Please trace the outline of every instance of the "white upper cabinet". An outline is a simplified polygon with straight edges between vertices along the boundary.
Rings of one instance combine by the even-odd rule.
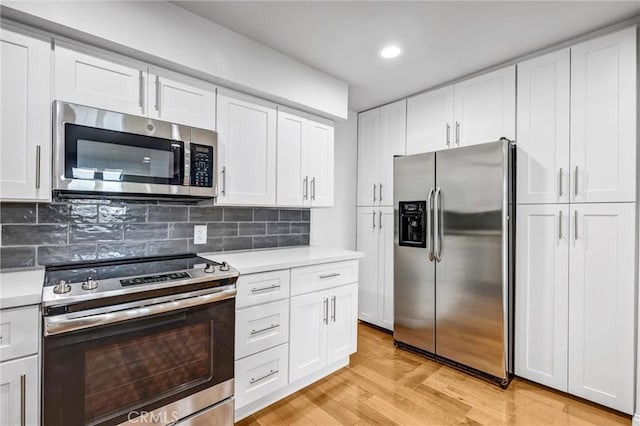
[[[218,204],[257,205],[276,205],[276,107],[272,103],[231,91],[218,89],[217,120],[219,161],[218,194]]]
[[[517,208],[517,225],[518,233],[516,253],[515,316],[515,371],[517,375],[566,392],[567,388],[568,319],[569,265],[569,205],[548,205],[522,205]]]
[[[456,146],[466,146],[495,141],[503,137],[513,140],[515,136],[516,79],[515,66],[511,66],[506,68],[485,74],[459,83],[454,86],[454,98],[455,118],[454,139]]]
[[[328,207],[333,206],[334,200],[334,128],[330,125],[310,120],[309,127],[308,162],[309,184],[310,207]]]
[[[62,43],[56,42],[55,48],[54,99],[113,111],[143,116],[147,114],[146,101],[146,93],[147,65],[130,60],[83,49],[71,48]]]
[[[635,201],[636,195],[636,27],[628,29],[581,43],[571,48],[571,142],[572,202],[614,202]]]
[[[451,146],[454,129],[454,86],[450,86],[428,92],[407,99],[407,136],[406,151],[408,155],[445,149]]]
[[[304,113],[294,114],[279,108],[278,113],[277,152],[277,202],[278,206],[309,207],[328,207],[333,205],[334,181],[334,128],[332,124],[306,118]]]
[[[393,156],[398,155],[404,155],[406,151],[406,99],[359,114],[358,145],[358,206],[381,206],[393,204]]]
[[[5,200],[49,200],[51,196],[51,70],[50,66],[51,60],[50,40],[2,28],[0,32],[0,78],[1,82],[0,95],[0,189],[0,199]]]
[[[194,127],[215,130],[216,121],[216,88],[212,85],[180,75],[157,69],[151,68],[148,78],[149,117]]]
[[[570,70],[570,52],[568,48],[518,64],[517,113],[517,139],[518,150],[517,203],[565,203],[569,201],[569,185],[570,179],[569,158]]]
[[[571,220],[578,219],[571,227],[570,281],[569,288],[569,392],[576,395],[627,413],[633,413],[634,403],[635,304],[636,294],[635,266],[637,259],[635,255],[635,203],[577,204],[571,207]]]

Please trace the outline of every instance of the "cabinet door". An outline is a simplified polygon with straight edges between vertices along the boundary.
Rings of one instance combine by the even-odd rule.
[[[614,202],[635,201],[636,189],[636,27],[625,30],[576,45],[571,50],[571,148],[572,202]]]
[[[39,369],[38,356],[33,356],[0,363],[0,424],[8,426],[29,425],[33,425],[40,424],[39,419]],[[21,409],[23,403],[25,405],[24,418]]]
[[[357,346],[357,321],[358,299],[358,284],[352,284],[344,286],[337,287],[329,291],[330,304],[329,309],[329,320],[327,344],[328,357],[327,362],[329,364],[343,359],[356,352]]]
[[[92,52],[86,53],[68,47],[62,44],[56,44],[55,48],[54,99],[124,113],[139,115],[147,115],[145,87],[145,80],[147,76],[147,66],[136,62]]]
[[[329,309],[329,300],[327,291],[320,291],[290,298],[291,305],[290,316],[290,362],[289,371],[291,383],[316,371],[327,365],[327,329]]]
[[[378,325],[392,331],[394,318],[394,263],[393,259],[394,253],[394,211],[392,207],[387,207],[378,211],[379,218],[378,222],[379,230],[378,261],[378,308],[379,318]]]
[[[405,149],[406,135],[406,99],[392,104],[386,105],[381,108],[381,138],[379,141],[379,176],[378,199],[380,205],[393,205],[393,159],[395,155],[404,155],[406,151]]]
[[[569,392],[606,406],[631,414],[634,407],[634,353],[635,259],[635,203],[618,203],[614,204],[588,204],[571,206],[571,220],[578,219],[571,227],[571,239],[569,301]]]
[[[219,204],[254,205],[275,205],[276,197],[276,109],[274,104],[227,90],[219,90],[218,94],[217,115],[219,162],[219,195],[217,200]]]
[[[313,121],[309,121],[308,165],[310,198],[310,205],[313,207],[331,207],[334,203],[334,126]]]
[[[517,203],[556,203],[569,201],[569,166],[570,62],[570,52],[568,48],[518,64],[517,123],[518,163],[517,187]]]
[[[358,123],[358,165],[357,172],[358,176],[357,189],[357,202],[358,206],[369,206],[376,205],[378,201],[378,191],[377,187],[379,179],[379,154],[378,150],[379,144],[381,124],[381,108],[373,109],[359,114]]]
[[[517,207],[517,227],[518,233],[516,254],[515,347],[515,373],[520,376],[566,392],[567,388],[568,315],[569,251],[569,204],[562,205],[522,205]]]
[[[157,119],[199,128],[215,130],[216,108],[216,87],[206,83],[164,71],[151,69],[148,77],[149,109],[149,116]]]
[[[455,100],[455,126],[454,130],[456,146],[466,146],[495,141],[503,137],[510,139],[515,139],[515,110],[516,102],[515,65],[455,84],[454,88]]]
[[[407,155],[440,150],[450,147],[453,141],[454,91],[453,85],[412,97],[407,100]]]
[[[51,107],[50,60],[51,54],[50,41],[7,30],[4,28],[0,30],[0,78],[1,83],[0,94],[0,172],[0,197],[4,200],[49,200],[51,196]]]
[[[358,208],[357,215],[357,250],[363,252],[365,257],[359,261],[359,295],[358,318],[367,322],[377,324],[378,320],[378,276],[379,272],[378,255],[379,246],[378,217],[378,211],[372,208]]]
[[[307,119],[282,111],[278,109],[277,140],[277,204],[281,206],[303,206],[309,204],[309,174],[307,169],[309,124]]]

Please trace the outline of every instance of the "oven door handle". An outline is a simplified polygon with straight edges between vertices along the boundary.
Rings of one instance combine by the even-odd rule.
[[[224,290],[220,289],[216,291],[193,297],[170,301],[118,311],[103,313],[81,317],[69,318],[65,315],[45,317],[44,322],[44,336],[56,335],[98,326],[106,325],[179,310],[224,300],[234,298],[236,294],[236,288]]]

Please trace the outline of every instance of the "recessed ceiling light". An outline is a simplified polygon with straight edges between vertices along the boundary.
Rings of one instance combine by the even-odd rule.
[[[383,58],[387,59],[394,58],[401,54],[402,50],[397,46],[392,46],[394,45],[390,46],[387,46],[380,50],[379,55]]]

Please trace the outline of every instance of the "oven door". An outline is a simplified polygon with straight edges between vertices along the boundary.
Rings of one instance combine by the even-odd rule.
[[[157,194],[174,195],[189,195],[189,150],[190,128],[156,120],[60,102],[55,102],[56,124],[54,149],[55,153],[54,172],[55,190],[72,192],[117,193],[149,195]]]
[[[190,307],[148,316],[149,310],[153,313],[154,305],[104,314],[103,325],[94,327],[76,327],[75,331],[51,335],[44,338],[43,353],[43,425],[117,425],[154,412],[157,420],[168,423],[178,420],[233,396],[235,299],[231,297],[202,304],[191,303]],[[115,316],[134,318],[118,322],[110,322]]]

